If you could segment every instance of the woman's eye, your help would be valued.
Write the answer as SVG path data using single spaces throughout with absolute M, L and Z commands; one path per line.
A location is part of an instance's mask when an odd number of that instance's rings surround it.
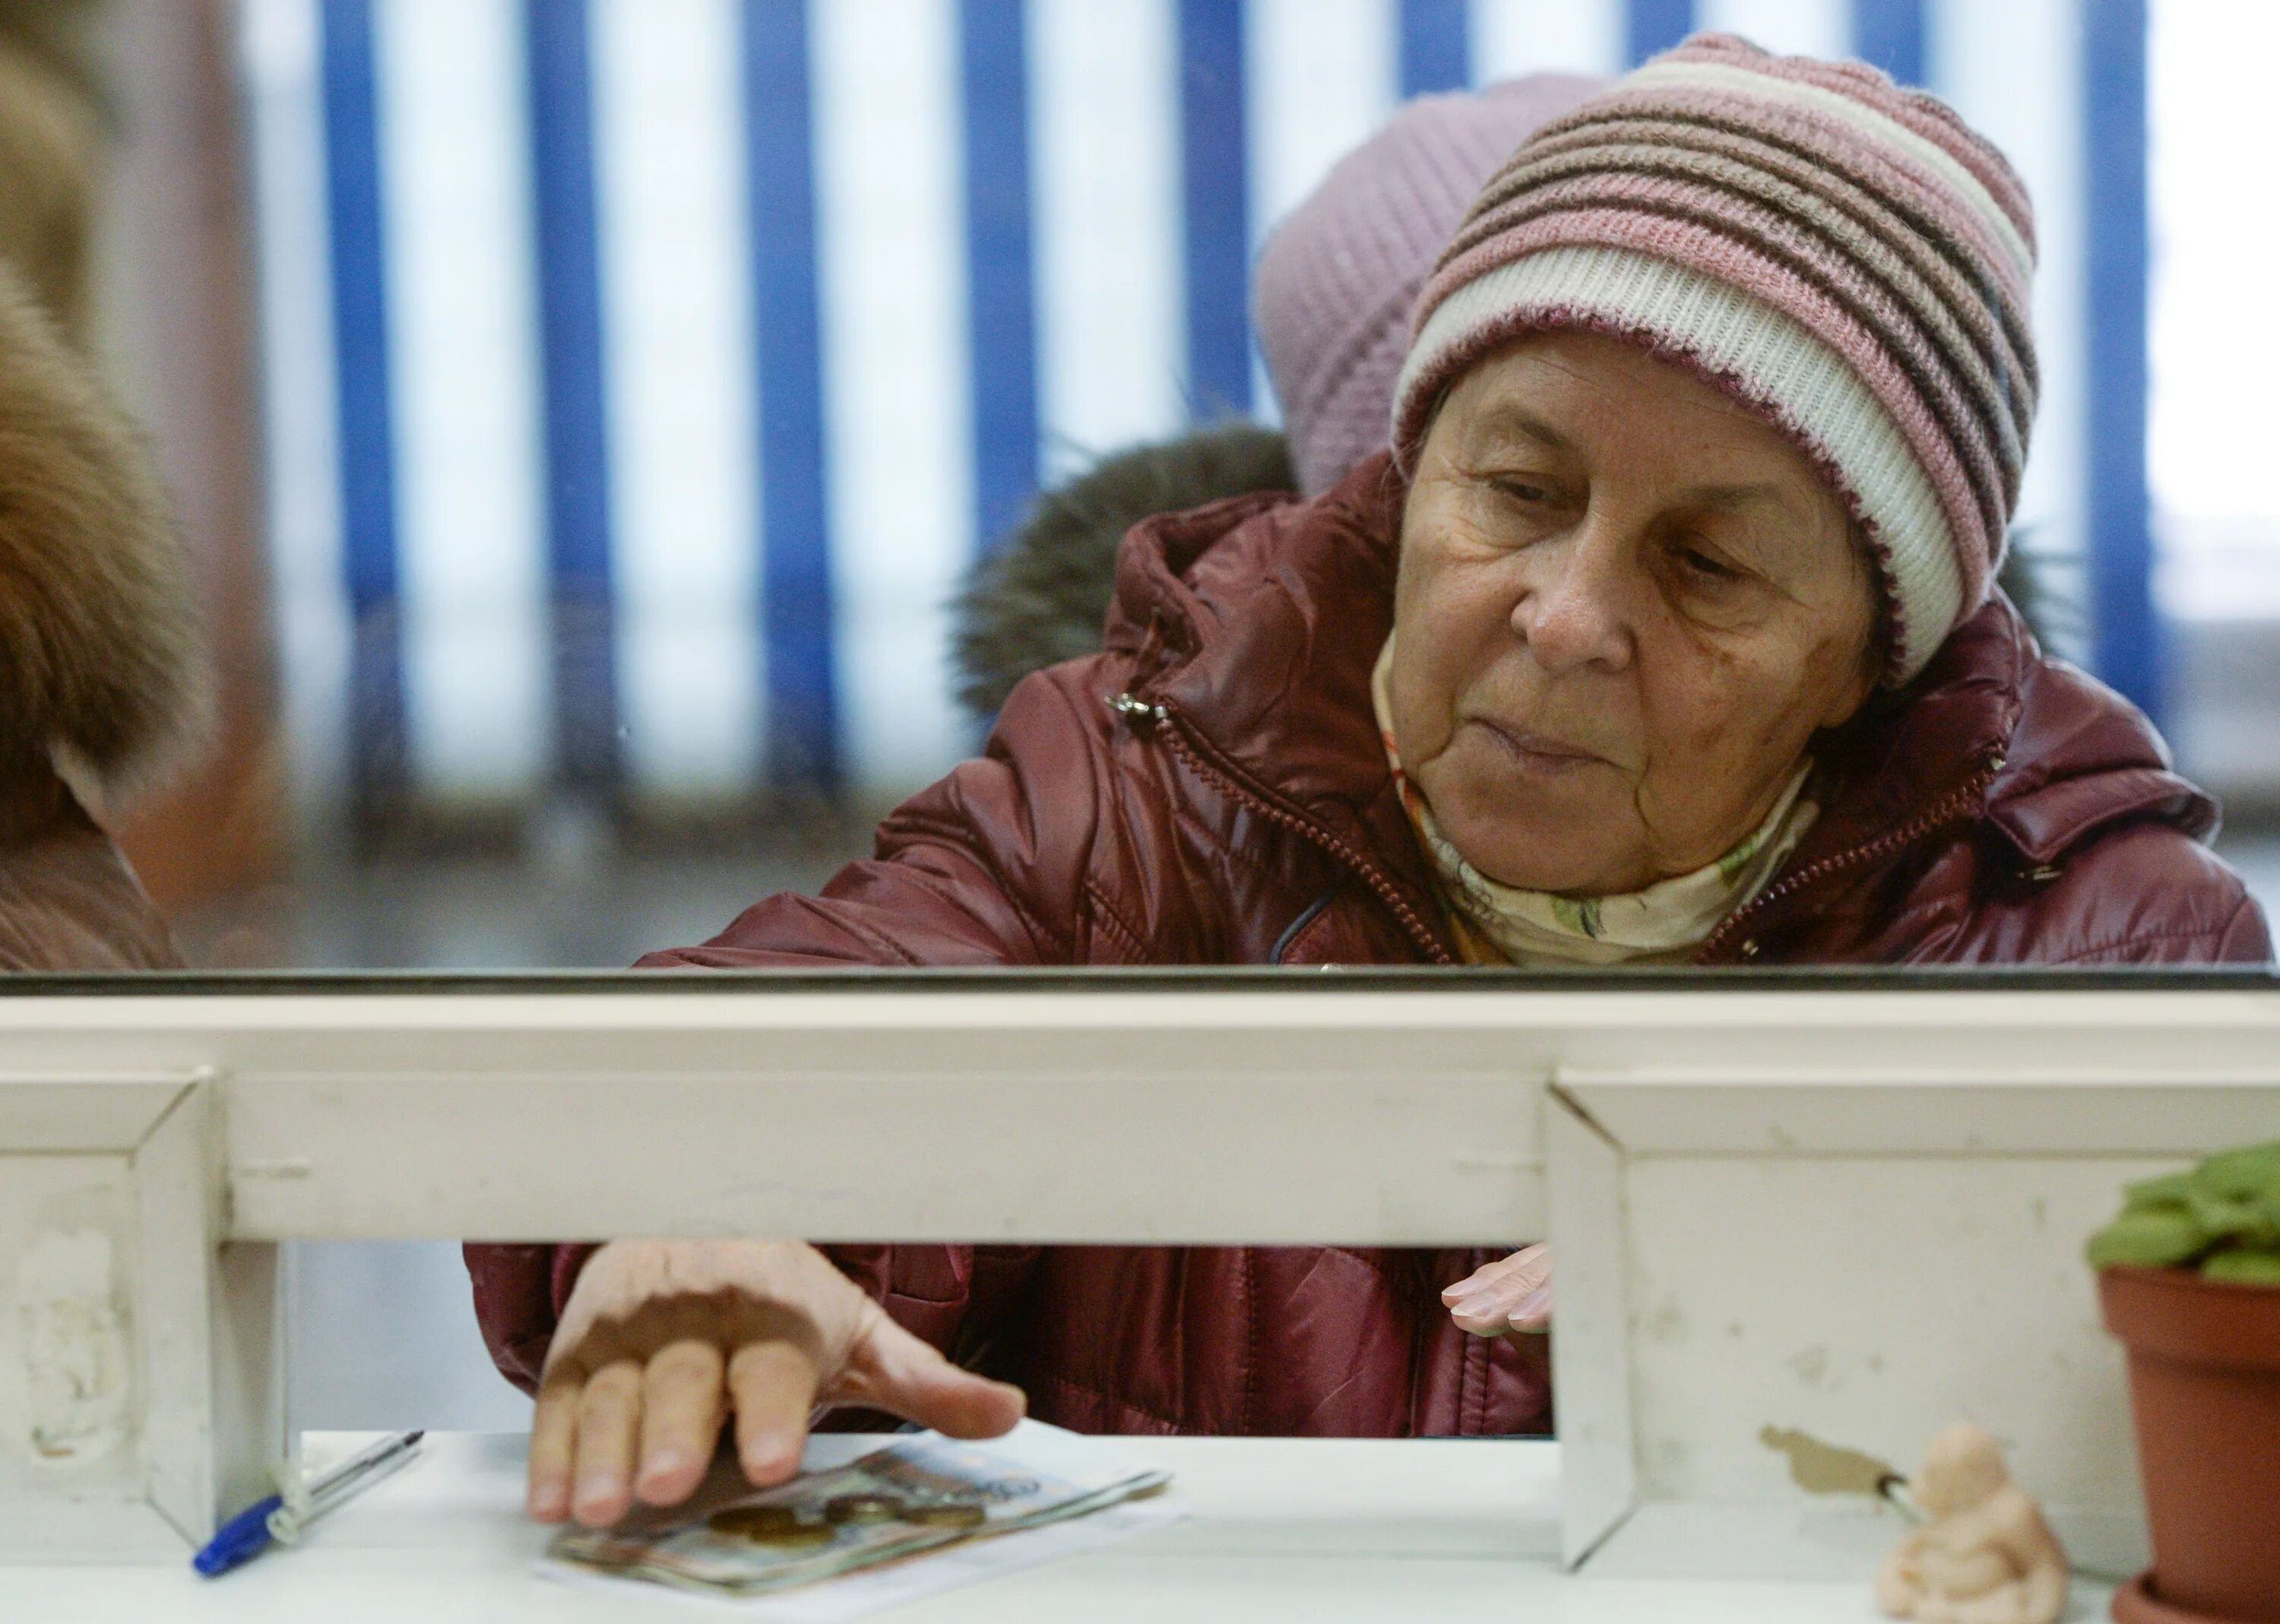
M 1704 581 L 1717 583 L 1736 581 L 1743 578 L 1744 573 L 1696 547 L 1682 546 L 1678 550 L 1680 562 L 1689 573 Z
M 1532 504 L 1546 503 L 1551 500 L 1551 492 L 1547 487 L 1527 481 L 1506 478 L 1492 481 L 1491 484 L 1498 493 L 1521 502 Z

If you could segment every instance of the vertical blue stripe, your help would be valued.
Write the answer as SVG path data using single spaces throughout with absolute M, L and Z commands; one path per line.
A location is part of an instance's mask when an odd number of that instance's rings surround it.
M 1921 85 L 1925 82 L 1929 58 L 1927 0 L 1852 0 L 1852 50 L 1854 56 L 1883 70 L 1902 85 Z
M 558 774 L 572 789 L 599 790 L 614 786 L 619 774 L 618 720 L 610 558 L 610 502 L 588 0 L 526 0 L 526 36 L 539 304 Z
M 1248 312 L 1250 252 L 1243 0 L 1179 0 L 1188 387 L 1190 412 L 1198 419 L 1248 412 L 1252 397 L 1252 367 Z
M 1694 0 L 1628 0 L 1627 59 L 1633 66 L 1680 42 L 1696 30 Z
M 1472 73 L 1469 58 L 1469 7 L 1466 0 L 1400 0 L 1400 83 L 1403 98 L 1435 92 L 1464 89 L 1471 84 Z
M 839 781 L 830 561 L 808 19 L 805 0 L 745 0 L 743 69 L 759 412 L 770 770 L 779 783 L 836 789 Z
M 406 784 L 406 752 L 388 323 L 374 46 L 371 0 L 324 0 L 322 13 L 323 89 L 343 562 L 353 639 L 349 675 L 350 795 L 357 826 L 367 834 L 384 819 Z
M 2094 612 L 2093 660 L 2099 675 L 2159 720 L 2163 696 L 2160 628 L 2153 604 L 2147 442 L 2149 225 L 2147 85 L 2148 0 L 2084 0 L 2083 99 L 2088 249 L 2086 374 L 2090 573 Z
M 960 0 L 961 59 L 976 537 L 981 548 L 992 546 L 1010 531 L 1037 486 L 1040 445 L 1028 151 L 1028 76 L 1023 0 Z

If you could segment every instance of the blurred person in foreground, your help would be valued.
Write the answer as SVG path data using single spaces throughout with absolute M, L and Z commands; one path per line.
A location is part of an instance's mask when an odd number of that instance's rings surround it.
M 2042 651 L 1993 583 L 2019 487 L 2037 383 L 2028 301 L 2035 250 L 2029 199 L 2002 157 L 1942 104 L 1861 65 L 1773 58 L 1730 37 L 1700 36 L 1625 78 L 1522 142 L 1472 204 L 1418 301 L 1395 393 L 1389 442 L 1321 496 L 1244 497 L 1143 524 L 1123 545 L 1105 648 L 1026 679 L 1009 695 L 986 751 L 885 820 L 876 852 L 812 897 L 766 898 L 707 945 L 656 956 L 657 966 L 1319 964 L 1493 966 L 2264 963 L 2266 924 L 2237 877 L 2205 849 L 2217 814 L 2127 702 Z M 1467 1336 L 1539 1314 L 1541 1283 L 1478 1254 L 1329 1248 L 841 1246 L 755 1240 L 469 1248 L 480 1318 L 502 1369 L 537 1390 L 528 1499 L 535 1517 L 599 1524 L 692 1491 L 726 1423 L 754 1482 L 789 1475 L 816 1405 L 875 1406 L 959 1435 L 994 1435 L 1024 1411 L 1080 1430 L 1378 1435 L 1543 1431 L 1551 1415 L 1541 1340 Z
M 93 813 L 150 784 L 181 747 L 199 708 L 197 645 L 185 565 L 147 449 L 75 350 L 6 266 L 0 266 L 0 970 L 121 971 L 180 967 L 168 927 Z
M 146 444 L 93 372 L 92 236 L 112 129 L 94 44 L 100 0 L 0 0 L 0 970 L 65 972 L 174 969 L 181 964 L 166 924 L 98 820 L 156 783 L 183 752 L 202 704 L 197 643 L 188 571 Z

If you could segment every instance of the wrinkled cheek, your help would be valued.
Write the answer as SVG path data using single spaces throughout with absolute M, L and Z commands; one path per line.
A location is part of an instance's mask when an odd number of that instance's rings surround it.
M 1648 771 L 1637 781 L 1637 814 L 1660 847 L 1689 863 L 1709 862 L 1747 834 L 1754 804 L 1787 769 L 1811 728 L 1799 721 L 1788 703 L 1745 681 L 1714 682 L 1684 713 L 1650 733 L 1668 742 L 1651 750 Z
M 1391 697 L 1404 763 L 1413 768 L 1448 747 L 1453 734 L 1459 697 L 1465 693 L 1477 659 L 1468 624 L 1457 604 L 1422 594 L 1413 601 L 1414 612 L 1406 621 L 1397 621 L 1397 642 L 1392 672 Z
M 1813 709 L 1806 696 L 1818 690 L 1813 681 L 1799 681 L 1793 672 L 1786 679 L 1713 643 L 1696 650 L 1696 667 L 1682 689 L 1675 685 L 1663 712 L 1671 721 L 1670 734 L 1690 759 L 1716 766 L 1728 776 L 1756 761 L 1767 771 L 1787 766 L 1787 759 L 1813 731 Z M 1774 755 L 1785 758 L 1782 762 L 1768 762 Z
M 1403 637 L 1397 643 L 1390 692 L 1391 717 L 1400 758 L 1411 775 L 1448 747 L 1450 707 L 1433 665 L 1433 651 L 1420 635 Z

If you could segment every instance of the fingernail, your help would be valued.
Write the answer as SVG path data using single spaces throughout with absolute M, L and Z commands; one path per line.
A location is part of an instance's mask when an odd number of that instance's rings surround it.
M 774 1473 L 797 1465 L 797 1458 L 794 1443 L 789 1435 L 782 1433 L 763 1434 L 753 1439 L 745 1450 L 744 1461 L 748 1474 Z
M 1529 1292 L 1511 1312 L 1509 1317 L 1515 1328 L 1531 1332 L 1540 1332 L 1545 1328 L 1546 1318 L 1551 1306 L 1552 1296 L 1550 1289 L 1546 1287 Z
M 586 1478 L 580 1482 L 575 1498 L 578 1504 L 588 1507 L 608 1504 L 615 1496 L 616 1485 L 608 1475 L 596 1474 Z
M 566 1488 L 561 1480 L 550 1480 L 533 1486 L 529 1493 L 528 1505 L 530 1515 L 542 1519 L 559 1517 L 566 1511 Z
M 685 1459 L 675 1451 L 667 1449 L 659 1451 L 649 1457 L 643 1465 L 641 1475 L 644 1484 L 654 1483 L 657 1480 L 673 1475 L 683 1468 Z

